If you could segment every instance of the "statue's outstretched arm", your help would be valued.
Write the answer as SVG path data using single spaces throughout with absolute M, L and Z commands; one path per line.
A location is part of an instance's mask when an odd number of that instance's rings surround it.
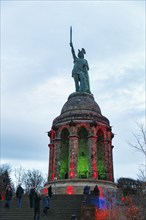
M 71 50 L 73 58 L 74 60 L 76 57 L 76 56 L 74 48 L 72 43 L 70 43 Z

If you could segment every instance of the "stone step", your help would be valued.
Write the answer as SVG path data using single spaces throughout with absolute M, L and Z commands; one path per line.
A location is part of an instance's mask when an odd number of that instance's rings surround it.
M 42 203 L 41 206 L 41 219 L 56 220 L 67 220 L 71 219 L 72 214 L 75 214 L 79 220 L 80 216 L 80 211 L 82 203 L 83 197 L 82 195 L 53 195 L 51 202 L 50 208 L 48 211 L 48 217 L 44 217 L 43 214 Z M 22 208 L 18 209 L 16 207 L 16 198 L 13 198 L 12 202 L 11 200 L 11 208 L 8 210 L 3 207 L 1 209 L 0 220 L 32 220 L 33 218 L 34 210 L 29 207 L 29 200 L 28 196 L 24 196 L 22 200 Z
M 50 209 L 48 212 L 48 217 L 44 217 L 43 214 L 42 209 L 41 212 L 41 218 L 44 218 L 50 220 L 60 220 L 58 219 L 65 220 L 69 220 L 71 218 L 72 214 L 76 214 L 76 217 L 77 215 L 79 220 L 80 212 L 81 211 L 75 210 L 69 209 L 71 210 L 66 211 L 66 209 L 62 209 L 61 211 L 53 210 Z M 28 213 L 26 211 L 24 212 L 17 212 L 17 213 L 6 211 L 7 212 L 2 212 L 0 218 L 2 220 L 27 220 L 31 219 L 32 220 L 33 218 L 33 211 Z

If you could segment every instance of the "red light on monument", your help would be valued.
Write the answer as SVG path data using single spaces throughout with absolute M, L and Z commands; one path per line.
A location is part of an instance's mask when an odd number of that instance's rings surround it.
M 72 170 L 70 173 L 70 178 L 72 179 L 74 176 L 74 172 Z
M 48 193 L 48 189 L 46 188 L 45 187 L 43 191 L 44 195 L 47 195 Z
M 69 195 L 73 194 L 73 186 L 67 186 L 66 190 L 67 188 L 67 194 Z
M 95 170 L 93 173 L 93 178 L 96 179 L 97 177 L 97 172 Z
M 111 173 L 109 179 L 111 182 L 113 179 L 113 177 Z
M 54 175 L 53 173 L 52 175 L 52 181 L 53 181 L 55 176 Z

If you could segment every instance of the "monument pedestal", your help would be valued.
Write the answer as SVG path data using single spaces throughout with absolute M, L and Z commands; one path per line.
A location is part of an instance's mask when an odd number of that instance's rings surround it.
M 87 185 L 90 186 L 90 191 L 94 191 L 93 190 L 96 184 L 98 187 L 100 191 L 100 197 L 103 197 L 109 194 L 111 195 L 112 193 L 115 194 L 117 190 L 117 187 L 115 183 L 108 181 L 101 180 L 85 179 L 73 179 L 59 180 L 55 179 L 57 180 L 51 181 L 45 184 L 45 188 L 48 188 L 50 184 L 52 187 L 53 193 L 56 194 L 83 194 L 84 187 Z
M 113 150 L 112 141 L 113 135 L 109 120 L 104 116 L 102 114 L 100 108 L 94 99 L 93 95 L 85 92 L 75 92 L 69 96 L 67 101 L 64 105 L 59 116 L 53 120 L 53 124 L 51 130 L 48 134 L 50 138 L 50 145 L 49 143 L 50 153 L 48 182 L 45 186 L 46 188 L 51 184 L 54 194 L 83 194 L 84 186 L 89 185 L 91 192 L 94 188 L 97 184 L 100 191 L 100 198 L 107 198 L 107 196 L 115 197 L 115 195 L 117 188 L 114 182 L 113 171 L 113 167 L 112 148 Z

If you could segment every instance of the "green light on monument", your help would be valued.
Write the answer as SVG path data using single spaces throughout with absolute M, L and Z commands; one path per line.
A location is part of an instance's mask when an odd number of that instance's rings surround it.
M 102 180 L 105 180 L 106 176 L 106 171 L 105 166 L 103 160 L 99 160 L 98 163 L 98 178 Z
M 67 129 L 65 129 L 62 131 L 61 138 L 61 143 L 60 154 L 59 169 L 59 177 L 60 179 L 64 179 L 67 178 L 68 174 L 68 169 L 69 157 L 68 159 L 69 151 L 69 141 L 68 139 L 69 133 Z
M 79 138 L 78 154 L 78 164 L 77 168 L 78 172 L 78 177 L 81 178 L 88 178 L 89 174 L 89 160 L 88 158 L 89 154 L 87 144 L 87 136 L 88 134 L 85 128 L 82 128 L 79 133 L 80 139 Z

